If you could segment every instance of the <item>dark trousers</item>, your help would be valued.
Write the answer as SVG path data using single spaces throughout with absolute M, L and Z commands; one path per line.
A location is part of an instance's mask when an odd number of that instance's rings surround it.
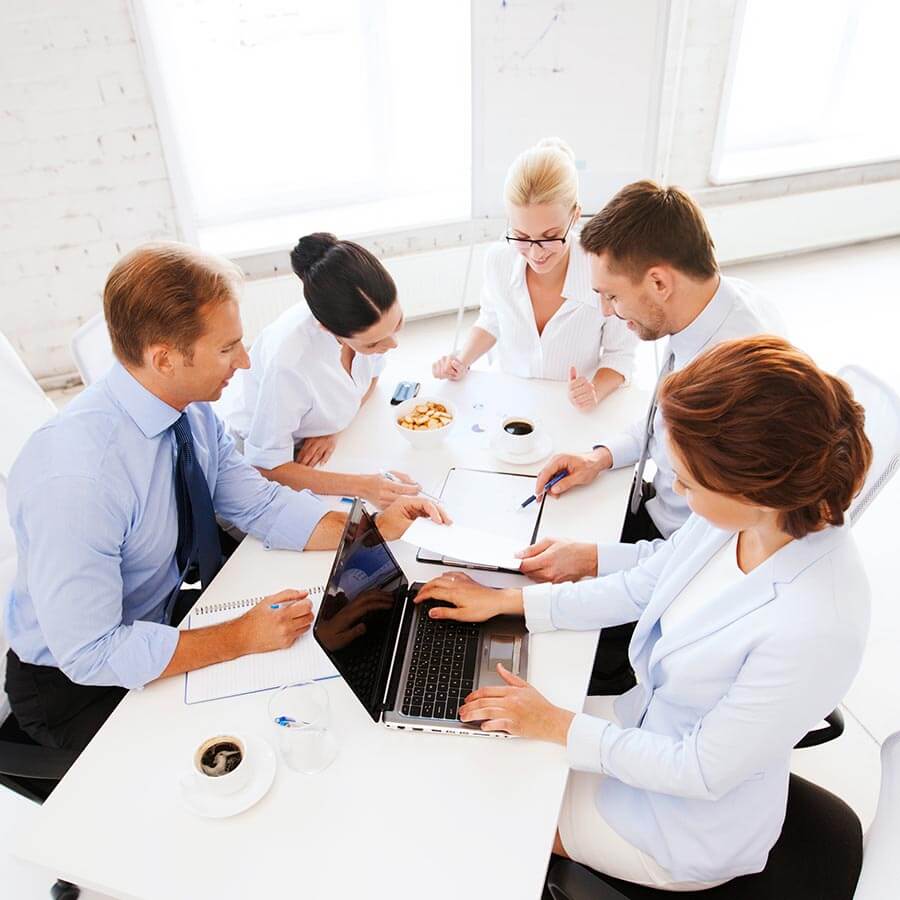
M 71 681 L 58 667 L 29 664 L 20 660 L 11 648 L 7 654 L 6 690 L 12 711 L 21 730 L 40 745 L 80 752 L 84 749 L 127 692 L 124 687 L 83 685 Z M 201 591 L 194 589 L 181 589 L 175 602 L 170 624 L 177 625 L 199 597 Z
M 73 682 L 57 667 L 23 663 L 10 648 L 7 655 L 6 691 L 12 711 L 22 731 L 41 745 L 81 752 L 87 745 L 127 692 L 125 687 L 82 685 Z M 196 589 L 182 589 L 176 598 L 169 623 L 178 626 L 202 592 Z M 219 532 L 224 559 L 228 559 L 240 543 L 224 532 Z
M 602 629 L 599 639 L 588 691 L 589 695 L 606 695 L 621 694 L 633 687 L 636 682 L 628 657 L 628 648 L 636 623 L 631 623 Z M 636 513 L 627 512 L 620 539 L 623 543 L 636 543 L 641 540 L 652 540 L 663 538 L 646 509 L 646 502 L 656 494 L 652 486 L 644 482 L 640 504 Z
M 13 713 L 22 731 L 41 745 L 80 752 L 84 749 L 127 692 L 124 687 L 81 685 L 73 682 L 58 668 L 21 662 L 11 648 L 7 654 L 6 690 Z

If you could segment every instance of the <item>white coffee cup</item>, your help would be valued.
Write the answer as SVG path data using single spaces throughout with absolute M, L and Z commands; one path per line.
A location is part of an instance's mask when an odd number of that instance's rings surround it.
M 204 740 L 193 752 L 190 771 L 187 779 L 191 787 L 212 796 L 227 796 L 240 790 L 249 782 L 252 769 L 252 762 L 247 755 L 247 743 L 242 737 L 232 734 L 222 734 Z M 233 756 L 232 746 L 240 755 L 240 760 L 232 769 L 230 760 Z M 216 774 L 216 769 L 227 769 L 221 774 Z
M 499 440 L 501 448 L 507 453 L 513 455 L 525 455 L 533 450 L 538 434 L 538 422 L 532 418 L 527 416 L 507 416 L 501 421 L 499 433 Z

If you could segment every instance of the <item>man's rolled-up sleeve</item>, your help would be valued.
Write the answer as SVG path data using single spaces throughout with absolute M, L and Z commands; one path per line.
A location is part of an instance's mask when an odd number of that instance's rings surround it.
M 44 639 L 60 670 L 75 683 L 139 688 L 158 677 L 170 662 L 178 641 L 178 631 L 169 625 L 142 621 L 123 623 L 123 585 L 121 573 L 121 550 L 127 527 L 127 512 L 109 496 L 102 485 L 92 478 L 65 476 L 35 486 L 24 496 L 20 516 L 29 545 L 29 569 L 26 583 Z

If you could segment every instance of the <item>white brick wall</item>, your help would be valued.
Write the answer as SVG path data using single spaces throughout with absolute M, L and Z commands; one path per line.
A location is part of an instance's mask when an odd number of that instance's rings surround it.
M 177 236 L 172 195 L 126 0 L 84 0 L 76 5 L 57 0 L 2 0 L 0 7 L 0 326 L 38 378 L 72 372 L 67 342 L 78 325 L 98 310 L 105 276 L 115 259 L 126 249 L 147 239 Z
M 107 270 L 121 252 L 151 237 L 178 237 L 172 195 L 126 0 L 0 0 L 0 326 L 37 376 L 44 378 L 73 371 L 67 342 L 78 325 L 97 310 Z M 737 0 L 672 0 L 672 39 L 679 45 L 683 12 L 687 10 L 683 58 L 670 53 L 662 106 L 661 148 L 669 147 L 669 125 L 673 123 L 667 180 L 690 189 L 706 205 L 753 201 L 792 193 L 900 178 L 900 162 L 720 187 L 709 185 L 708 173 Z

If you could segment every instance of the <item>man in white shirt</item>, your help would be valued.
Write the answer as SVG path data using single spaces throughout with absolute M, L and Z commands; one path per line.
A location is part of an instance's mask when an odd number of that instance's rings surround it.
M 589 257 L 592 287 L 600 296 L 604 314 L 620 317 L 641 340 L 667 339 L 662 354 L 659 381 L 722 341 L 762 333 L 784 333 L 780 318 L 746 282 L 721 275 L 715 258 L 713 243 L 699 207 L 683 190 L 642 181 L 624 187 L 583 229 L 580 240 Z M 538 581 L 562 582 L 630 568 L 652 549 L 654 541 L 665 540 L 686 521 L 690 513 L 686 501 L 674 492 L 672 471 L 665 438 L 665 423 L 656 408 L 655 388 L 648 415 L 625 432 L 602 438 L 589 453 L 556 455 L 538 474 L 536 493 L 540 495 L 548 481 L 563 468 L 570 473 L 548 491 L 555 496 L 594 480 L 604 470 L 638 464 L 638 468 L 619 544 L 602 545 L 544 540 L 523 552 L 522 571 Z M 599 647 L 591 693 L 612 693 L 630 686 L 631 674 L 627 662 L 627 645 L 633 625 L 603 631 Z M 651 459 L 657 467 L 652 484 L 643 482 L 644 465 Z

